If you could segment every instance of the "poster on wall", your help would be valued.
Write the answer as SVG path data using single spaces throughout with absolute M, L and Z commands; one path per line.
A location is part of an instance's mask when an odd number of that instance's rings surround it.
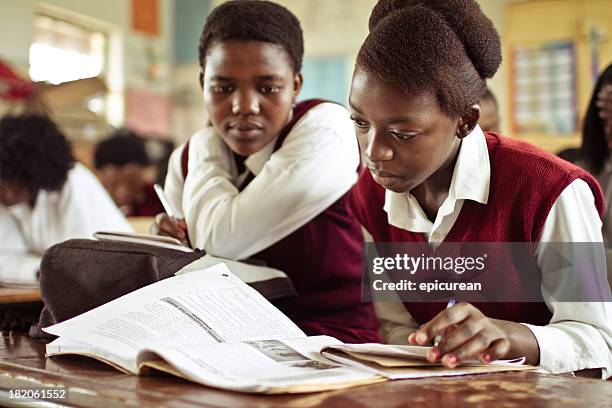
M 528 46 L 522 45 L 513 47 L 512 52 L 511 86 L 512 96 L 512 121 L 515 134 L 538 133 L 560 135 L 571 134 L 577 131 L 578 115 L 577 109 L 576 70 L 575 45 L 570 41 L 561 41 Z
M 131 0 L 132 16 L 132 27 L 134 31 L 138 31 L 147 34 L 155 36 L 159 34 L 158 0 Z

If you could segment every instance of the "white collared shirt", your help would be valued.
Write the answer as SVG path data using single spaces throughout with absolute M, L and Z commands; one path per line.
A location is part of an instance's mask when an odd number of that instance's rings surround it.
M 204 249 L 213 255 L 234 259 L 243 259 L 253 255 L 279 241 L 304 225 L 321 213 L 346 193 L 356 181 L 359 156 L 353 125 L 345 108 L 334 103 L 324 103 L 311 109 L 296 124 L 277 151 L 273 152 L 275 140 L 245 160 L 245 166 L 256 176 L 244 190 L 238 191 L 240 179 L 234 164 L 233 154 L 212 127 L 208 127 L 193 135 L 189 145 L 188 175 L 183 183 L 181 165 L 182 145 L 171 156 L 165 188 L 166 194 L 175 208 L 181 208 L 188 226 L 189 236 L 193 246 Z
M 0 270 L 0 284 L 21 285 L 30 285 L 36 283 L 41 258 L 44 251 L 51 246 L 66 240 L 78 238 L 92 239 L 93 233 L 102 230 L 131 232 L 132 228 L 106 191 L 92 173 L 82 165 L 77 163 L 69 172 L 67 180 L 61 190 L 56 192 L 39 191 L 33 208 L 24 203 L 8 207 L 0 206 Z
M 549 292 L 542 290 L 543 298 L 553 315 L 549 324 L 545 326 L 527 325 L 537 339 L 540 350 L 540 367 L 554 373 L 569 372 L 589 368 L 603 368 L 602 375 L 604 379 L 612 375 L 612 303 L 600 302 L 553 302 Z M 457 219 L 465 200 L 471 200 L 487 204 L 491 174 L 488 150 L 483 132 L 477 126 L 473 132 L 463 139 L 455 166 L 448 195 L 439 210 L 433 223 L 428 219 L 415 197 L 409 193 L 396 193 L 386 190 L 384 210 L 388 213 L 389 224 L 408 231 L 424 233 L 431 244 L 442 242 Z M 543 249 L 546 242 L 602 242 L 601 223 L 594 201 L 594 197 L 587 183 L 579 179 L 571 183 L 559 196 L 547 217 L 536 253 L 538 263 L 547 287 L 552 290 L 567 284 L 569 276 L 565 275 L 571 268 L 561 269 L 551 264 Z M 398 299 L 396 302 L 382 302 L 374 305 L 382 324 L 382 335 L 386 342 L 396 344 L 406 344 L 408 335 L 419 326 Z M 609 297 L 605 267 L 599 267 L 598 277 Z

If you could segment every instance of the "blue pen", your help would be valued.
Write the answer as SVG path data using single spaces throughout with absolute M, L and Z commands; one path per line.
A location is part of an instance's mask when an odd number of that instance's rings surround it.
M 434 347 L 437 347 L 438 345 L 441 341 L 443 337 L 443 335 L 436 335 L 434 339 Z M 454 298 L 451 298 L 448 302 L 446 306 L 446 309 L 448 309 L 455 305 L 456 302 L 455 302 Z

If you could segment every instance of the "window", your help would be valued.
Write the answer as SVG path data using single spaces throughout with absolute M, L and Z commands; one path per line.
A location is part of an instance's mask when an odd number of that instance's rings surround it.
M 34 17 L 34 38 L 29 52 L 30 76 L 33 81 L 47 81 L 53 84 L 104 75 L 107 62 L 107 47 L 108 39 L 105 33 L 88 29 L 83 26 L 45 15 L 39 14 Z M 89 98 L 87 105 L 90 111 L 103 115 L 106 107 L 105 98 L 101 97 Z
M 54 84 L 102 75 L 105 69 L 107 36 L 101 32 L 89 30 L 80 26 L 68 22 L 42 15 L 36 15 L 34 21 L 34 41 L 30 48 L 29 60 L 30 64 L 30 75 L 33 81 L 48 81 Z

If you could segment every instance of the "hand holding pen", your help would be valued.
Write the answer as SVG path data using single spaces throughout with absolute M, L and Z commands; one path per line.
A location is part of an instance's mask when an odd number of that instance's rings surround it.
M 486 317 L 479 309 L 468 303 L 461 303 L 454 305 L 454 300 L 451 300 L 446 308 L 408 337 L 409 343 L 415 345 L 427 345 L 434 341 L 434 346 L 427 352 L 427 359 L 431 362 L 441 362 L 445 367 L 454 368 L 462 361 L 473 359 L 478 359 L 485 364 L 497 359 L 505 358 L 510 350 L 510 340 L 505 328 L 504 322 Z
M 443 337 L 443 335 L 439 334 L 434 338 L 434 347 L 438 347 L 439 343 L 442 341 Z M 446 309 L 448 309 L 454 306 L 456 302 L 455 301 L 454 299 L 450 299 L 447 304 L 446 307 Z
M 166 235 L 177 239 L 186 244 L 189 244 L 187 233 L 187 227 L 184 219 L 180 219 L 176 218 L 178 212 L 174 209 L 165 195 L 162 188 L 159 184 L 155 184 L 154 188 L 166 212 L 164 213 L 157 214 L 155 218 L 155 223 L 152 225 L 151 232 L 157 235 Z

